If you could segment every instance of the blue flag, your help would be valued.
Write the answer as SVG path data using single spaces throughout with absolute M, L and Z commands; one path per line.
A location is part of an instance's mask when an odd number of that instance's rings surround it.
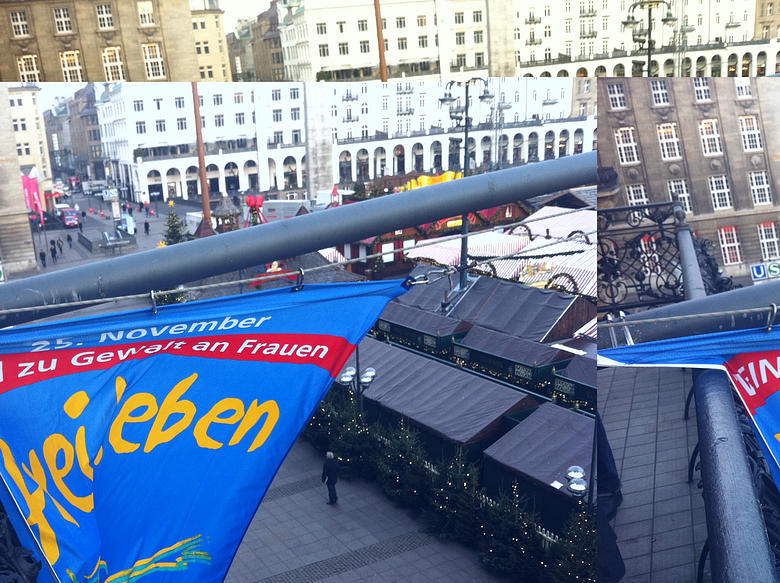
M 281 463 L 350 354 L 390 300 L 407 291 L 403 281 L 304 286 L 300 292 L 285 289 L 161 307 L 156 315 L 149 309 L 4 330 L 0 333 L 0 472 L 3 503 L 23 541 L 34 536 L 60 581 L 97 582 L 215 582 L 223 579 L 249 523 Z
M 618 365 L 633 366 L 666 366 L 719 369 L 727 373 L 752 422 L 758 439 L 762 446 L 776 485 L 780 485 L 780 389 L 780 329 L 776 328 L 770 332 L 762 329 L 732 331 L 669 339 L 603 350 L 599 351 L 598 364 L 602 366 Z

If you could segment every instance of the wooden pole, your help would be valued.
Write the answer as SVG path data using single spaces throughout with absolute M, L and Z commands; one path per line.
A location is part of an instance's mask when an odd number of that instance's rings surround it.
M 380 0 L 374 0 L 375 15 L 377 32 L 377 37 L 379 56 L 380 77 L 382 82 L 387 82 L 388 78 L 387 65 L 386 66 L 383 32 L 381 12 L 380 4 Z

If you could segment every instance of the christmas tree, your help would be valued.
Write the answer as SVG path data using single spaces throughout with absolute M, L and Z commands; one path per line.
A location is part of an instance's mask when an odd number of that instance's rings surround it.
M 544 581 L 545 570 L 544 554 L 540 537 L 536 531 L 536 520 L 525 511 L 527 503 L 519 491 L 518 485 L 514 482 L 508 494 L 503 494 L 498 501 L 485 501 L 481 508 L 480 517 L 480 535 L 479 552 L 480 560 L 488 567 L 500 573 L 509 574 L 517 581 Z
M 591 583 L 596 583 L 597 535 L 596 520 L 593 512 L 589 510 L 583 502 L 579 500 L 577 510 L 573 513 L 568 525 L 565 538 L 559 545 L 550 575 L 553 583 L 568 583 L 572 582 Z
M 171 209 L 167 218 L 165 237 L 165 242 L 168 246 L 188 240 L 188 236 L 186 232 L 184 221 L 181 220 L 173 209 Z
M 478 470 L 476 466 L 468 463 L 462 448 L 458 448 L 456 454 L 449 462 L 440 464 L 438 468 L 438 473 L 431 497 L 431 503 L 426 518 L 431 530 L 441 536 L 452 538 L 465 544 L 473 544 L 477 536 L 479 526 L 477 512 L 479 505 Z
M 344 475 L 359 475 L 366 478 L 372 477 L 373 473 L 369 459 L 371 450 L 368 427 L 361 412 L 358 399 L 352 391 L 347 391 L 342 393 L 338 409 L 338 422 L 335 427 L 331 448 L 339 457 Z M 331 393 L 337 392 L 333 389 Z
M 379 485 L 389 497 L 407 506 L 422 509 L 428 502 L 431 486 L 430 474 L 425 466 L 425 456 L 417 432 L 410 429 L 402 418 L 397 427 L 389 429 L 376 426 L 372 432 L 376 444 L 373 464 L 376 470 Z

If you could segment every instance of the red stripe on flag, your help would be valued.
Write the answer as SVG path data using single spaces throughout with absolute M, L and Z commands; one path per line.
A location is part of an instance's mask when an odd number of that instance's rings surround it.
M 0 355 L 0 394 L 19 387 L 58 377 L 91 370 L 105 370 L 123 362 L 148 358 L 158 354 L 165 354 L 226 360 L 256 361 L 301 364 L 312 364 L 328 371 L 333 378 L 341 369 L 355 346 L 342 337 L 329 335 L 279 333 L 281 334 L 242 334 L 172 338 L 163 340 L 83 347 L 68 349 Z

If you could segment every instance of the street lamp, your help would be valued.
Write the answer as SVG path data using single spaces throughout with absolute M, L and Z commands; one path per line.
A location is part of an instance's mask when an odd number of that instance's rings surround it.
M 357 375 L 357 369 L 354 367 L 347 367 L 339 379 L 340 384 L 349 386 L 353 393 L 359 394 L 360 400 L 360 412 L 362 417 L 363 411 L 363 394 L 372 383 L 376 375 L 376 370 L 370 367 L 363 370 L 359 377 Z
M 483 84 L 483 92 L 478 98 L 483 102 L 490 102 L 494 96 L 488 92 L 488 80 L 479 77 L 475 77 L 465 81 L 449 81 L 446 86 L 444 96 L 439 100 L 441 105 L 451 106 L 457 99 L 452 96 L 451 89 L 454 85 L 465 88 L 465 103 L 462 117 L 458 112 L 450 112 L 450 118 L 456 122 L 459 127 L 462 121 L 464 128 L 464 155 L 463 176 L 468 177 L 470 168 L 470 163 L 468 137 L 470 123 L 469 112 L 469 87 L 481 83 Z M 467 259 L 468 247 L 467 236 L 469 231 L 468 214 L 464 214 L 461 218 L 462 222 L 461 229 L 462 238 L 461 243 L 460 284 L 460 290 L 464 291 L 467 284 Z
M 639 0 L 629 6 L 629 14 L 627 19 L 622 21 L 623 27 L 632 29 L 633 33 L 633 40 L 639 44 L 641 48 L 645 41 L 647 42 L 647 76 L 652 77 L 651 68 L 653 43 L 652 36 L 652 13 L 654 8 L 666 7 L 666 15 L 662 20 L 663 24 L 671 26 L 678 20 L 672 15 L 670 2 L 666 0 Z M 648 15 L 646 32 L 643 30 L 635 30 L 640 23 L 635 17 L 634 13 L 636 9 L 646 10 Z
M 588 484 L 585 480 L 585 473 L 582 467 L 574 465 L 568 468 L 566 475 L 568 482 L 567 488 L 571 493 L 579 498 L 583 497 L 588 492 Z

